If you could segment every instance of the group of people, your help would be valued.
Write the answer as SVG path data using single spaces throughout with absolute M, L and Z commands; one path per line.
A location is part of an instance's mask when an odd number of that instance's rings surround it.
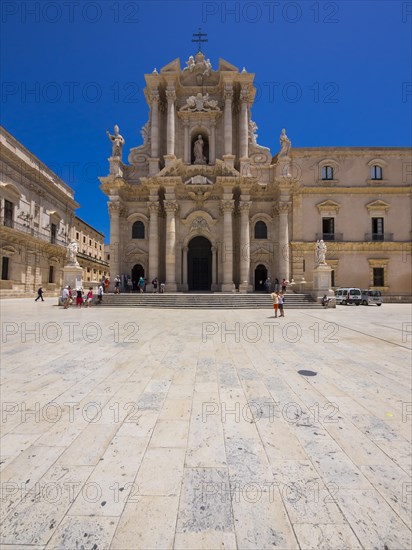
M 87 307 L 91 307 L 93 299 L 93 290 L 90 286 L 86 295 L 82 287 L 76 289 L 76 306 L 81 308 L 84 304 L 86 308 Z M 70 286 L 68 284 L 63 290 L 62 294 L 63 308 L 66 309 L 72 305 L 74 300 L 73 292 Z
M 265 289 L 267 293 L 275 292 L 279 292 L 281 290 L 282 293 L 285 294 L 287 289 L 287 285 L 290 283 L 284 278 L 283 278 L 281 283 L 280 283 L 278 278 L 275 278 L 274 284 L 272 286 L 272 283 L 269 277 L 268 277 L 264 283 Z
M 279 317 L 278 316 L 278 311 L 280 317 L 285 317 L 284 310 L 284 295 L 282 291 L 274 291 L 271 295 L 273 302 L 275 314 L 275 318 Z

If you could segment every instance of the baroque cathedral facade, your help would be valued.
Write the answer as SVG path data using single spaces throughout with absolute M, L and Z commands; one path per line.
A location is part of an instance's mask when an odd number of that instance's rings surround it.
M 349 286 L 380 289 L 385 293 L 406 297 L 411 294 L 411 202 L 412 163 L 410 149 L 390 147 L 350 147 L 294 148 L 283 129 L 276 155 L 257 143 L 256 126 L 250 114 L 255 94 L 254 75 L 220 58 L 218 69 L 213 71 L 210 61 L 200 51 L 181 67 L 179 58 L 146 76 L 145 97 L 149 107 L 149 117 L 142 129 L 143 144 L 130 149 L 127 163 L 123 162 L 124 140 L 117 126 L 113 135 L 108 133 L 112 146 L 109 175 L 101 178 L 101 189 L 109 197 L 110 231 L 110 278 L 124 273 L 136 280 L 142 275 L 150 283 L 154 277 L 165 283 L 167 291 L 251 292 L 263 290 L 266 279 L 287 279 L 301 291 L 311 290 L 317 240 L 323 239 L 327 246 L 326 261 L 332 269 L 332 287 Z

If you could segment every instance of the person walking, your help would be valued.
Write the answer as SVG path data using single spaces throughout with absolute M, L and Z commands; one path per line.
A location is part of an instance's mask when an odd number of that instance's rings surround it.
M 284 277 L 282 280 L 281 286 L 283 295 L 284 294 L 286 293 L 286 290 L 288 282 Z
M 129 277 L 128 276 L 127 283 L 127 288 L 129 293 L 131 293 L 133 290 L 133 286 L 132 279 Z
M 104 291 L 103 284 L 101 283 L 98 288 L 97 296 L 98 298 L 98 303 L 101 304 L 102 302 L 103 295 Z
M 89 287 L 89 290 L 86 297 L 86 301 L 87 307 L 92 307 L 93 293 L 93 288 L 91 287 Z
M 157 293 L 158 289 L 158 279 L 156 278 L 155 277 L 152 281 L 153 289 L 153 293 Z
M 142 275 L 139 279 L 138 284 L 138 286 L 141 294 L 142 292 L 143 294 L 145 285 L 145 281 Z
M 43 292 L 44 292 L 41 286 L 37 291 L 37 298 L 35 299 L 36 303 L 40 298 L 42 302 L 44 301 L 43 296 Z
M 285 317 L 284 310 L 284 297 L 282 292 L 279 292 L 278 295 L 278 305 L 280 317 Z
M 76 291 L 76 307 L 80 307 L 81 308 L 83 304 L 83 289 L 81 288 L 77 288 Z
M 69 287 L 67 285 L 63 290 L 62 294 L 62 298 L 63 304 L 64 309 L 67 309 L 69 307 L 70 301 Z
M 278 314 L 279 301 L 278 294 L 277 292 L 273 292 L 271 295 L 271 297 L 273 301 L 273 305 L 275 314 L 275 318 L 277 318 Z

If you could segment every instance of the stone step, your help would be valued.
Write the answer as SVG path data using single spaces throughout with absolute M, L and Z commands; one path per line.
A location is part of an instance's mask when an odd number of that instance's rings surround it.
M 236 294 L 212 293 L 206 294 L 192 293 L 186 294 L 182 293 L 170 294 L 126 294 L 117 295 L 105 293 L 101 307 L 136 307 L 159 308 L 199 308 L 232 309 L 236 308 L 245 309 L 265 309 L 273 307 L 273 302 L 269 295 L 265 294 Z M 316 308 L 318 309 L 322 307 L 319 303 L 314 302 L 310 296 L 303 294 L 287 294 L 285 297 L 285 308 L 293 309 L 304 308 Z

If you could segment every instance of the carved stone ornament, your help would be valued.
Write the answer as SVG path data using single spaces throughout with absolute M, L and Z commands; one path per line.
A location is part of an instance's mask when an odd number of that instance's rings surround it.
M 210 59 L 205 59 L 203 52 L 198 52 L 195 57 L 191 55 L 186 63 L 186 66 L 183 71 L 189 71 L 190 73 L 197 72 L 206 76 L 210 76 L 212 69 Z
M 199 112 L 203 111 L 204 112 L 216 111 L 220 111 L 216 100 L 209 99 L 209 94 L 207 93 L 203 95 L 199 92 L 195 96 L 191 96 L 186 99 L 186 104 L 179 111 Z
M 200 217 L 196 217 L 193 221 L 190 228 L 190 231 L 201 229 L 208 231 L 210 231 L 210 229 L 207 222 L 204 218 Z
M 186 181 L 185 184 L 188 185 L 188 184 L 195 185 L 209 185 L 214 183 L 211 180 L 204 176 L 200 175 L 195 175 L 197 176 L 193 176 Z
M 79 247 L 78 243 L 74 240 L 73 240 L 68 244 L 67 249 L 67 253 L 68 265 L 73 266 L 79 266 L 79 264 L 77 260 L 77 254 L 79 251 Z
M 150 144 L 151 140 L 151 125 L 150 121 L 147 121 L 145 125 L 141 128 L 140 132 L 143 139 L 143 145 Z
M 255 122 L 251 120 L 249 121 L 248 130 L 248 138 L 250 142 L 254 145 L 256 145 L 258 136 L 256 133 L 256 132 L 258 128 Z
M 232 200 L 222 200 L 220 207 L 223 212 L 233 212 L 234 208 L 234 201 Z
M 166 212 L 171 213 L 176 213 L 179 207 L 177 202 L 173 201 L 165 201 L 164 204 L 164 208 Z

